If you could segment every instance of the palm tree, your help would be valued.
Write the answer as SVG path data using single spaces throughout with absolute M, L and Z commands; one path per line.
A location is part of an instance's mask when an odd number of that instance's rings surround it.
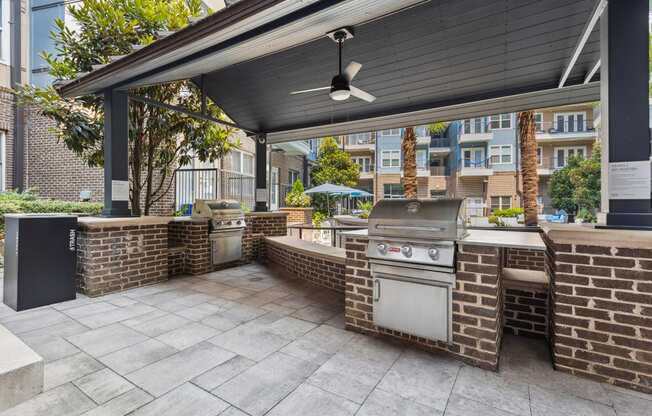
M 404 130 L 404 135 L 402 141 L 402 151 L 404 159 L 404 173 L 403 178 L 404 196 L 408 199 L 417 199 L 417 180 L 416 157 L 416 138 L 414 130 L 411 126 Z
M 523 184 L 522 200 L 523 204 L 525 225 L 530 226 L 536 226 L 538 213 L 537 204 L 538 183 L 537 160 L 537 147 L 535 133 L 535 120 L 533 111 L 518 112 L 520 146 L 521 154 L 521 173 Z

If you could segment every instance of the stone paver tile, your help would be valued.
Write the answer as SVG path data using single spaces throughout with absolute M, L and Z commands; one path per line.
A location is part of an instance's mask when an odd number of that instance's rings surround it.
M 80 318 L 87 317 L 94 314 L 110 312 L 118 309 L 118 307 L 107 302 L 95 302 L 89 304 L 77 307 L 63 310 L 63 313 L 74 319 L 78 319 Z
M 195 306 L 196 305 L 207 302 L 214 299 L 214 297 L 204 293 L 200 293 L 194 292 L 194 293 L 183 296 L 175 299 L 174 301 L 187 307 Z
M 273 303 L 268 303 L 261 306 L 260 307 L 265 310 L 273 312 L 284 315 L 290 315 L 296 311 L 296 309 L 283 306 L 277 304 L 272 302 Z
M 171 313 L 167 313 L 162 316 L 133 325 L 130 325 L 131 328 L 150 337 L 156 337 L 160 335 L 184 326 L 191 322 L 191 321 L 183 317 Z
M 476 416 L 474 415 L 483 416 L 527 416 L 531 414 L 529 409 L 524 413 L 509 413 L 499 409 L 490 406 L 485 403 L 478 402 L 456 394 L 452 394 L 450 397 L 447 408 L 444 414 L 446 416 Z
M 82 414 L 96 406 L 94 402 L 76 387 L 72 384 L 68 383 L 38 395 L 2 413 L 2 416 L 76 416 Z
M 203 341 L 216 335 L 219 331 L 211 327 L 196 322 L 188 324 L 159 336 L 156 339 L 179 350 L 182 350 Z
M 335 316 L 338 312 L 331 309 L 323 308 L 316 306 L 308 306 L 298 310 L 292 314 L 293 317 L 312 322 L 319 324 L 323 323 Z
M 440 416 L 444 413 L 433 408 L 414 402 L 393 394 L 376 389 L 368 397 L 356 415 L 357 416 Z
M 104 300 L 116 306 L 121 307 L 129 306 L 138 303 L 138 301 L 132 298 L 127 297 L 119 294 L 115 294 L 111 295 L 104 296 Z
M 127 306 L 118 308 L 118 309 L 77 318 L 77 321 L 91 328 L 99 328 L 110 324 L 115 323 L 152 312 L 156 310 L 154 307 L 140 303 L 136 303 Z
M 105 366 L 87 354 L 80 352 L 80 353 L 51 362 L 45 364 L 44 371 L 44 390 L 49 390 L 53 388 L 64 384 L 99 370 Z
M 296 339 L 317 327 L 317 325 L 313 323 L 287 316 L 276 320 L 267 325 L 266 330 L 267 331 L 291 340 L 295 340 Z
M 135 298 L 141 298 L 159 293 L 170 291 L 170 288 L 163 284 L 153 285 L 136 288 L 121 293 L 125 296 Z M 139 301 L 144 301 L 141 299 L 139 299 Z
M 325 325 L 321 325 L 302 336 L 286 346 L 280 351 L 293 356 L 321 365 L 329 359 L 355 337 L 355 333 L 339 329 Z
M 222 316 L 235 322 L 241 322 L 239 323 L 250 321 L 269 312 L 265 310 L 254 306 L 239 304 L 237 304 L 230 307 L 224 311 L 220 313 Z
M 92 355 L 98 357 L 147 340 L 146 336 L 132 329 L 118 323 L 110 325 L 104 327 L 68 337 L 67 340 L 79 348 Z
M 300 295 L 293 295 L 293 294 L 283 298 L 275 300 L 274 303 L 283 306 L 291 308 L 298 309 L 306 307 L 312 304 L 314 302 L 310 298 Z
M 332 326 L 336 328 L 344 330 L 346 325 L 345 324 L 345 318 L 344 313 L 340 312 L 333 317 L 324 323 L 327 325 Z
M 316 365 L 304 361 L 281 353 L 276 353 L 214 390 L 213 393 L 246 412 L 254 416 L 260 416 L 267 412 L 289 393 L 299 385 L 316 369 Z
M 264 292 L 259 292 L 254 295 L 247 297 L 239 299 L 238 303 L 257 307 L 261 307 L 279 298 L 287 295 L 288 294 L 278 295 L 280 294 L 269 293 L 266 291 L 262 291 Z
M 156 306 L 168 302 L 173 301 L 181 297 L 186 296 L 192 293 L 191 291 L 180 289 L 175 290 L 167 288 L 163 291 L 139 297 L 134 297 L 138 301 L 146 304 Z M 128 297 L 131 292 L 127 292 Z
M 223 412 L 218 415 L 220 416 L 250 416 L 245 413 L 238 409 L 238 408 L 232 406 Z
M 565 394 L 557 391 L 552 391 L 546 390 L 538 386 L 530 386 L 530 395 L 532 411 L 533 416 L 541 416 L 545 415 L 554 416 L 615 416 L 616 413 L 613 408 L 600 403 Z
M 50 308 L 43 308 L 17 313 L 0 319 L 0 322 L 11 332 L 18 335 L 38 329 L 44 328 L 67 322 L 72 322 L 72 319 L 63 313 Z
M 106 368 L 87 375 L 73 382 L 77 387 L 98 404 L 102 404 L 127 392 L 135 387 L 122 377 L 109 369 Z
M 79 294 L 78 293 L 76 299 L 58 303 L 51 305 L 52 308 L 56 310 L 61 311 L 68 309 L 86 305 L 100 301 L 96 298 L 90 298 Z
M 272 416 L 301 415 L 307 416 L 312 415 L 345 416 L 354 415 L 358 409 L 359 405 L 343 398 L 322 390 L 309 384 L 305 383 L 297 388 L 273 408 L 267 415 Z
M 460 371 L 454 388 L 453 393 L 498 409 L 517 414 L 524 414 L 528 412 L 530 407 L 528 389 L 528 385 L 503 379 L 498 374 L 473 367 L 463 367 Z
M 224 410 L 228 408 L 229 404 L 194 385 L 186 383 L 162 396 L 156 399 L 132 413 L 133 416 L 214 416 L 220 414 Z
M 242 298 L 250 296 L 257 292 L 251 290 L 239 288 L 233 288 L 228 290 L 221 293 L 220 297 L 225 299 L 234 301 Z
M 242 356 L 236 356 L 231 359 L 211 369 L 192 380 L 193 383 L 206 390 L 213 390 L 249 368 L 256 364 L 256 362 Z
M 124 325 L 132 328 L 141 324 L 152 320 L 168 314 L 167 312 L 157 309 L 153 311 L 133 318 L 131 318 L 121 322 Z
M 248 326 L 242 325 L 211 338 L 209 342 L 233 352 L 251 359 L 257 361 L 261 360 L 288 344 L 291 340 L 261 329 L 255 326 Z
M 378 385 L 377 388 L 421 404 L 443 411 L 445 410 L 447 401 L 451 392 L 461 366 L 459 362 L 447 357 L 435 356 L 426 353 L 413 350 L 406 350 L 394 364 Z
M 184 350 L 131 373 L 126 376 L 128 380 L 157 397 L 162 395 L 186 382 L 234 357 L 234 354 L 209 343 L 204 342 Z
M 142 390 L 137 388 L 133 388 L 125 393 L 108 401 L 102 405 L 83 414 L 83 416 L 124 416 L 153 400 L 154 398 Z
M 204 318 L 211 315 L 224 310 L 224 308 L 220 306 L 208 303 L 202 303 L 197 305 L 179 310 L 174 313 L 178 315 L 190 320 L 195 321 L 199 321 Z
M 124 375 L 139 369 L 176 353 L 176 349 L 155 339 L 148 340 L 97 358 L 108 367 L 120 374 Z
M 211 315 L 201 320 L 201 323 L 216 329 L 220 331 L 227 331 L 234 328 L 240 324 L 240 323 L 227 318 L 222 315 L 218 313 L 218 314 Z
M 20 335 L 21 339 L 44 359 L 45 362 L 55 361 L 80 352 L 80 350 L 61 337 L 77 334 L 88 330 L 88 328 L 72 320 L 71 321 L 45 328 L 35 330 Z
M 652 394 L 633 392 L 637 395 L 630 394 L 627 392 L 623 392 L 613 389 L 609 389 L 608 394 L 613 403 L 616 412 L 618 416 L 634 416 L 643 415 L 648 413 L 652 413 Z

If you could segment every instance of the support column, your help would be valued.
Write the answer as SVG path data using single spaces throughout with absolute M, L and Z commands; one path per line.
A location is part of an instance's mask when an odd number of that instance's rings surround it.
M 648 55 L 648 0 L 629 0 L 627 1 L 610 1 L 601 18 L 601 99 L 604 112 L 602 118 L 604 124 L 603 147 L 608 155 L 604 158 L 608 165 L 603 183 L 608 200 L 607 215 L 607 227 L 652 227 L 652 211 L 649 114 L 648 93 L 649 80 Z
M 128 217 L 132 215 L 129 206 L 129 175 L 128 152 L 128 94 L 124 91 L 106 90 L 104 94 L 104 209 L 101 216 L 110 217 Z
M 267 144 L 266 135 L 260 135 L 256 137 L 256 176 L 255 180 L 256 184 L 255 201 L 255 206 L 254 210 L 258 212 L 263 212 L 268 211 L 267 173 Z

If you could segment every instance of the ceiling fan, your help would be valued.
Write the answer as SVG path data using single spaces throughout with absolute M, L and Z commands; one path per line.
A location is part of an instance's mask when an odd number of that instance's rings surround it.
M 342 45 L 345 40 L 353 38 L 353 33 L 351 28 L 342 28 L 328 34 L 328 36 L 338 44 L 339 68 L 339 73 L 332 78 L 331 85 L 326 87 L 322 87 L 290 92 L 291 95 L 301 94 L 331 89 L 329 94 L 332 100 L 339 101 L 347 100 L 351 96 L 355 97 L 370 103 L 374 101 L 376 97 L 352 85 L 351 82 L 356 75 L 361 70 L 362 65 L 352 60 L 347 67 L 342 72 Z

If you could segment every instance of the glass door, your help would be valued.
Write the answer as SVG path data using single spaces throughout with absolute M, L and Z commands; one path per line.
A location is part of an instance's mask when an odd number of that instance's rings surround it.
M 278 199 L 279 195 L 279 167 L 272 167 L 271 172 L 271 184 L 270 207 L 270 211 L 276 211 L 279 207 L 279 203 Z

